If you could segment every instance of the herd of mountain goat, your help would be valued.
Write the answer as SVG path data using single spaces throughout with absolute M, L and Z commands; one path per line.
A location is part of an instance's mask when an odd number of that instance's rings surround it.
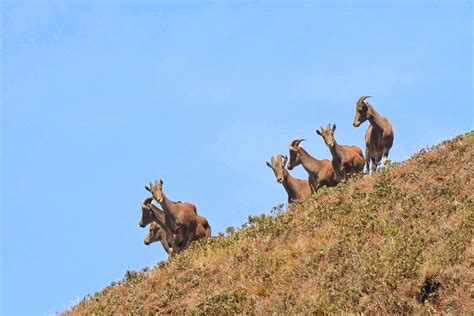
M 370 96 L 361 96 L 356 103 L 355 116 L 352 126 L 357 127 L 368 119 L 370 123 L 365 134 L 365 158 L 360 148 L 356 146 L 340 145 L 336 142 L 335 135 L 336 125 L 327 124 L 326 128 L 321 127 L 316 133 L 322 137 L 332 156 L 332 160 L 325 159 L 319 160 L 310 155 L 300 144 L 305 139 L 294 139 L 289 146 L 289 162 L 288 156 L 280 154 L 266 163 L 273 171 L 278 183 L 282 184 L 288 195 L 288 203 L 298 200 L 303 200 L 308 198 L 322 186 L 335 186 L 340 182 L 356 174 L 363 173 L 365 164 L 366 174 L 375 173 L 383 158 L 383 163 L 386 164 L 394 137 L 393 129 L 388 119 L 380 115 L 371 104 L 365 100 Z M 198 215 L 196 206 L 191 203 L 170 200 L 163 192 L 163 179 L 150 184 L 144 188 L 151 193 L 151 197 L 147 197 L 142 203 L 141 207 L 142 213 L 139 226 L 143 228 L 149 225 L 149 231 L 144 241 L 146 246 L 159 240 L 170 258 L 185 249 L 192 241 L 211 236 L 211 227 L 206 218 Z M 288 171 L 301 164 L 308 174 L 308 180 L 295 179 Z M 161 208 L 153 204 L 153 199 L 159 204 Z

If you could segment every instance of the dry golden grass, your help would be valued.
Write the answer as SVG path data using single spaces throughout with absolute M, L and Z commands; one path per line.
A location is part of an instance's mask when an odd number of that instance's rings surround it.
M 474 311 L 474 253 L 473 242 L 474 216 L 473 173 L 474 133 L 472 132 L 441 144 L 430 150 L 423 150 L 404 163 L 393 165 L 378 175 L 350 181 L 335 188 L 323 189 L 310 199 L 293 205 L 284 212 L 276 208 L 273 214 L 249 217 L 249 221 L 237 230 L 228 229 L 227 235 L 195 243 L 187 250 L 168 263 L 161 263 L 151 270 L 136 272 L 128 271 L 124 280 L 86 298 L 63 315 L 96 314 L 171 314 L 298 313 L 362 312 L 371 314 L 416 313 L 468 313 Z

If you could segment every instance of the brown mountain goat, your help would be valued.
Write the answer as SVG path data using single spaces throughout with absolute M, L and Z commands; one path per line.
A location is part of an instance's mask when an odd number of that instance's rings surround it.
M 311 195 L 311 188 L 307 180 L 303 180 L 297 179 L 290 175 L 288 171 L 285 167 L 288 159 L 287 156 L 283 156 L 279 154 L 276 159 L 272 155 L 271 159 L 271 163 L 266 162 L 267 166 L 271 168 L 274 173 L 278 183 L 281 183 L 285 189 L 288 195 L 288 203 L 301 199 L 301 200 L 309 198 Z
M 295 139 L 290 143 L 289 148 L 290 160 L 288 164 L 288 171 L 301 164 L 302 164 L 308 175 L 308 180 L 313 193 L 317 191 L 322 186 L 328 186 L 328 187 L 337 185 L 338 181 L 331 162 L 327 159 L 319 160 L 311 156 L 304 148 L 299 146 L 304 139 Z
M 355 117 L 352 126 L 357 127 L 367 120 L 369 120 L 370 124 L 365 134 L 366 150 L 366 165 L 367 173 L 369 173 L 370 162 L 372 162 L 372 173 L 375 172 L 382 158 L 384 159 L 384 166 L 388 158 L 389 152 L 393 144 L 394 136 L 394 132 L 391 124 L 387 118 L 380 115 L 371 104 L 370 104 L 364 100 L 371 97 L 369 96 L 361 96 L 356 104 Z
M 172 256 L 175 254 L 171 246 L 175 237 L 172 231 L 166 227 L 165 220 L 165 214 L 163 210 L 151 203 L 153 199 L 152 197 L 144 200 L 142 204 L 142 215 L 139 224 L 139 226 L 143 228 L 152 223 L 158 224 L 160 226 L 158 228 L 154 227 L 153 232 L 150 229 L 149 235 L 158 238 L 158 232 L 161 239 L 160 240 L 165 248 L 166 252 Z M 211 227 L 208 222 L 206 218 L 201 216 L 197 215 L 197 225 L 195 233 L 193 240 L 211 236 Z M 181 201 L 176 203 L 182 203 Z
M 197 225 L 197 221 L 196 209 L 194 205 L 189 203 L 185 203 L 175 202 L 169 199 L 164 193 L 162 189 L 163 185 L 163 182 L 160 178 L 160 182 L 156 181 L 154 185 L 151 182 L 149 187 L 145 186 L 145 189 L 152 193 L 153 197 L 161 206 L 165 214 L 165 226 L 169 228 L 174 234 L 174 239 L 172 247 L 176 252 L 182 251 L 190 243 L 195 239 Z
M 326 128 L 321 127 L 321 130 L 316 130 L 317 134 L 323 137 L 324 141 L 330 150 L 332 157 L 333 157 L 332 162 L 333 168 L 339 178 L 347 179 L 349 174 L 359 173 L 363 172 L 364 166 L 364 157 L 360 148 L 356 146 L 346 146 L 337 144 L 334 136 L 334 132 L 336 129 L 335 123 L 331 128 L 331 124 L 328 124 Z

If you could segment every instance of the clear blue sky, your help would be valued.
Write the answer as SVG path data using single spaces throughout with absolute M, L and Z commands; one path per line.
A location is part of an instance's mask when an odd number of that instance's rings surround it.
M 50 314 L 68 307 L 81 298 L 123 277 L 126 270 L 151 266 L 165 257 L 160 245 L 144 246 L 145 230 L 138 227 L 141 201 L 148 195 L 143 186 L 151 180 L 164 178 L 164 189 L 170 198 L 196 203 L 199 212 L 208 218 L 215 233 L 243 223 L 249 214 L 268 212 L 272 206 L 286 201 L 286 194 L 264 162 L 274 155 L 287 152 L 288 144 L 294 138 L 306 137 L 305 149 L 321 159 L 331 157 L 315 129 L 328 123 L 337 123 L 336 139 L 339 143 L 363 146 L 366 124 L 356 130 L 352 125 L 355 102 L 360 95 L 373 95 L 372 104 L 393 122 L 396 134 L 391 159 L 401 161 L 419 149 L 473 129 L 472 48 L 473 7 L 469 1 L 404 1 L 379 4 L 375 2 L 293 3 L 262 1 L 238 2 L 75 2 L 71 1 L 35 2 L 4 1 L 1 10 L 1 102 L 2 106 L 1 197 L 1 315 Z M 297 168 L 293 174 L 305 178 L 304 170 Z

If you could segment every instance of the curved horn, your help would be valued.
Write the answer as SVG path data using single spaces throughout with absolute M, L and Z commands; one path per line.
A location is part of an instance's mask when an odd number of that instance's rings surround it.
M 357 104 L 363 103 L 365 100 L 365 99 L 370 98 L 372 97 L 370 96 L 362 96 L 358 99 Z
M 149 207 L 152 202 L 153 198 L 154 197 L 148 197 L 150 198 L 146 198 L 142 203 L 142 208 L 145 207 Z
M 299 139 L 297 143 L 297 148 L 301 142 L 307 140 L 305 139 Z
M 273 165 L 275 160 L 273 155 L 271 158 L 271 164 Z
M 149 197 L 149 198 L 144 199 L 142 203 L 142 205 L 146 205 L 146 206 L 150 205 L 153 200 L 153 197 Z
M 289 147 L 291 148 L 289 149 L 296 149 L 302 141 L 304 141 L 307 139 L 296 139 L 292 141 Z

